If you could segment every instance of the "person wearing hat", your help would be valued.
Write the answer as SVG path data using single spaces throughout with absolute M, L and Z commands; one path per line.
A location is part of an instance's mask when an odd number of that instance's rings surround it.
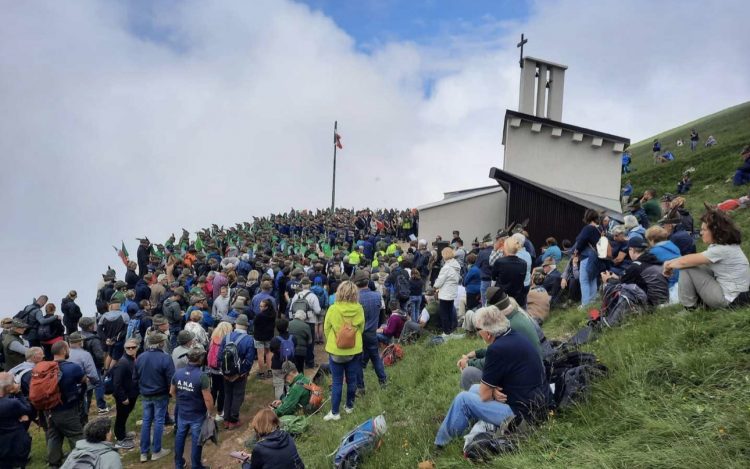
M 86 391 L 92 390 L 99 384 L 100 376 L 99 372 L 96 367 L 92 355 L 83 348 L 83 338 L 82 334 L 78 332 L 74 332 L 68 338 L 70 348 L 68 361 L 79 365 L 83 370 L 85 375 L 88 379 L 87 387 Z M 84 425 L 88 422 L 88 405 L 84 404 L 80 410 L 81 424 Z
M 289 334 L 293 336 L 295 340 L 295 353 L 293 360 L 299 373 L 304 372 L 304 365 L 307 354 L 308 347 L 314 347 L 313 336 L 308 325 L 304 322 L 306 318 L 306 313 L 302 311 L 298 311 L 293 314 L 292 320 L 289 323 L 288 328 Z
M 669 301 L 668 279 L 664 276 L 661 262 L 648 250 L 648 245 L 642 236 L 634 235 L 628 241 L 628 250 L 632 263 L 620 277 L 610 271 L 602 272 L 601 279 L 604 284 L 615 284 L 620 283 L 637 285 L 646 294 L 650 305 L 659 305 Z
M 163 308 L 163 314 L 169 324 L 169 330 L 171 347 L 174 348 L 178 345 L 176 344 L 177 335 L 182 328 L 181 325 L 183 319 L 182 306 L 181 302 L 185 301 L 185 291 L 183 287 L 179 286 L 172 289 L 170 297 L 164 301 Z
M 177 370 L 171 380 L 170 393 L 176 400 L 177 418 L 177 427 L 175 437 L 175 468 L 180 469 L 185 468 L 184 449 L 187 436 L 190 432 L 191 440 L 191 467 L 195 469 L 202 469 L 206 467 L 202 463 L 202 454 L 201 429 L 205 418 L 213 419 L 214 402 L 211 393 L 210 379 L 208 374 L 203 371 L 202 366 L 207 352 L 201 345 L 195 345 L 186 352 L 188 365 L 183 368 Z
M 109 369 L 111 361 L 119 359 L 124 352 L 124 342 L 128 323 L 130 319 L 129 315 L 120 309 L 121 302 L 116 292 L 109 301 L 109 310 L 99 318 L 97 330 L 98 334 L 103 340 L 106 347 L 107 356 L 105 359 L 104 368 Z
M 737 169 L 733 177 L 733 186 L 740 186 L 746 184 L 750 181 L 750 144 L 743 147 L 740 153 L 740 158 L 743 162 L 741 166 Z
M 29 326 L 20 319 L 13 319 L 9 330 L 3 332 L 2 343 L 5 360 L 4 369 L 9 370 L 24 362 L 26 353 L 30 345 L 23 337 Z
M 551 304 L 551 296 L 543 286 L 546 276 L 541 268 L 537 268 L 532 274 L 532 286 L 527 295 L 527 299 L 526 310 L 530 317 L 534 319 L 538 324 L 542 324 L 549 316 Z
M 178 346 L 173 350 L 171 355 L 174 363 L 175 369 L 180 369 L 188 365 L 187 352 L 193 347 L 194 343 L 195 335 L 191 332 L 187 330 L 183 330 L 178 333 L 177 340 Z
M 66 297 L 62 299 L 60 309 L 63 315 L 63 322 L 66 332 L 66 336 L 78 331 L 78 322 L 82 316 L 81 309 L 75 302 L 78 293 L 74 290 L 71 290 Z
M 224 404 L 224 429 L 234 429 L 240 427 L 241 423 L 239 419 L 240 409 L 244 401 L 247 379 L 255 358 L 255 351 L 254 340 L 247 332 L 250 322 L 246 315 L 242 314 L 235 320 L 235 330 L 226 336 L 222 342 L 219 351 L 220 368 L 223 370 L 225 395 Z M 225 358 L 225 351 L 229 343 L 233 344 L 237 354 L 236 359 L 239 364 L 239 369 L 233 369 L 233 363 L 223 363 Z
M 135 362 L 141 343 L 136 339 L 132 338 L 125 341 L 125 352 L 122 358 L 117 361 L 109 373 L 112 379 L 113 395 L 116 406 L 116 417 L 114 426 L 115 448 L 128 450 L 135 448 L 134 438 L 136 433 L 125 431 L 128 418 L 135 406 L 139 393 L 138 382 L 134 379 L 135 367 Z
M 150 452 L 152 462 L 162 458 L 171 453 L 169 449 L 162 448 L 162 440 L 169 399 L 170 384 L 175 373 L 175 367 L 172 359 L 162 348 L 168 337 L 162 333 L 155 331 L 148 335 L 146 350 L 136 359 L 134 377 L 138 382 L 142 405 L 142 423 L 140 439 L 140 462 L 148 462 Z M 151 431 L 153 425 L 153 446 Z
M 102 380 L 104 373 L 106 357 L 106 348 L 103 344 L 101 337 L 96 333 L 96 320 L 92 317 L 82 317 L 79 321 L 79 327 L 81 330 L 82 344 L 84 349 L 91 354 L 93 360 L 99 376 L 99 383 L 93 391 L 89 389 L 85 396 L 84 407 L 87 413 L 93 399 L 95 392 L 97 406 L 100 414 L 105 414 L 110 411 L 104 398 L 104 390 Z
M 300 282 L 301 290 L 296 293 L 291 299 L 290 304 L 290 313 L 293 314 L 300 310 L 306 313 L 305 323 L 309 326 L 314 343 L 316 340 L 316 333 L 317 317 L 321 314 L 321 309 L 318 298 L 311 290 L 311 282 L 309 277 L 303 277 Z M 308 368 L 314 368 L 316 365 L 314 361 L 314 347 L 307 347 L 307 352 L 305 366 Z
M 281 373 L 285 382 L 288 386 L 288 391 L 285 396 L 281 399 L 274 400 L 270 405 L 274 410 L 275 414 L 280 417 L 286 415 L 294 415 L 300 408 L 304 409 L 308 405 L 311 393 L 305 386 L 311 384 L 311 380 L 298 371 L 294 364 L 289 361 L 284 361 L 281 367 Z
M 149 259 L 151 251 L 151 244 L 148 238 L 144 236 L 143 238 L 138 238 L 139 244 L 137 251 L 137 260 L 138 274 L 140 278 L 144 278 L 148 271 L 148 267 Z

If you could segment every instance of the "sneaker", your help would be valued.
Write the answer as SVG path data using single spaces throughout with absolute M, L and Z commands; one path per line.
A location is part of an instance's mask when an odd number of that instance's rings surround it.
M 106 408 L 100 408 L 98 409 L 98 413 L 99 415 L 103 415 L 109 413 L 111 409 L 108 407 L 104 407 Z
M 148 462 L 149 458 L 147 453 L 141 453 L 140 458 L 140 462 L 143 463 Z
M 219 423 L 223 422 L 224 420 L 223 415 L 221 414 L 217 414 L 214 418 L 215 421 Z
M 114 445 L 115 449 L 121 449 L 128 450 L 133 449 L 135 446 L 134 441 L 127 439 L 123 440 L 117 440 Z
M 345 407 L 345 409 L 344 409 L 347 414 L 352 414 L 354 412 L 354 408 L 352 407 Z
M 337 421 L 341 419 L 340 414 L 333 414 L 331 410 L 327 415 L 323 417 L 323 420 L 326 421 L 332 421 L 330 420 Z
M 126 433 L 126 437 L 125 439 L 133 440 L 136 436 L 136 432 L 131 431 Z
M 151 456 L 151 461 L 155 461 L 164 457 L 171 453 L 170 449 L 161 448 L 163 449 L 157 453 L 153 453 Z

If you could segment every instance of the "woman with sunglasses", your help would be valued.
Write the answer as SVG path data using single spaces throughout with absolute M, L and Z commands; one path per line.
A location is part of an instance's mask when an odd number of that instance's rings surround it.
M 134 408 L 139 392 L 139 386 L 134 374 L 136 358 L 140 342 L 136 339 L 129 339 L 125 342 L 124 349 L 125 353 L 116 363 L 112 369 L 108 372 L 111 378 L 114 391 L 113 395 L 116 405 L 116 415 L 114 427 L 115 448 L 128 450 L 136 447 L 133 439 L 135 435 L 133 432 L 126 432 L 126 424 L 129 416 Z

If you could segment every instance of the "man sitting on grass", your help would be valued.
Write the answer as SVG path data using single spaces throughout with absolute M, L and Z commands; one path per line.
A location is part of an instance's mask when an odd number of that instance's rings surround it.
M 442 448 L 454 438 L 461 436 L 475 421 L 483 421 L 499 427 L 508 420 L 520 417 L 530 422 L 536 421 L 547 413 L 548 404 L 551 400 L 550 390 L 546 382 L 544 367 L 537 351 L 525 337 L 511 329 L 509 319 L 495 306 L 478 309 L 474 319 L 478 334 L 488 345 L 481 382 L 472 386 L 469 391 L 462 391 L 454 399 L 441 425 L 434 442 L 438 448 Z
M 302 374 L 298 373 L 295 364 L 289 361 L 285 361 L 282 365 L 281 371 L 285 376 L 285 380 L 289 387 L 286 395 L 280 400 L 276 400 L 271 403 L 271 406 L 274 410 L 277 416 L 291 415 L 296 413 L 299 408 L 305 408 L 309 401 L 311 392 L 304 386 L 310 384 L 310 380 Z

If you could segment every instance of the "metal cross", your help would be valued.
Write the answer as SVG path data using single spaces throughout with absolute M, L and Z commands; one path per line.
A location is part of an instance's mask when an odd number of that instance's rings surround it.
M 520 48 L 520 55 L 519 64 L 522 69 L 523 67 L 523 47 L 528 41 L 529 40 L 524 38 L 524 34 L 522 33 L 521 37 L 521 41 L 517 44 L 517 48 Z

